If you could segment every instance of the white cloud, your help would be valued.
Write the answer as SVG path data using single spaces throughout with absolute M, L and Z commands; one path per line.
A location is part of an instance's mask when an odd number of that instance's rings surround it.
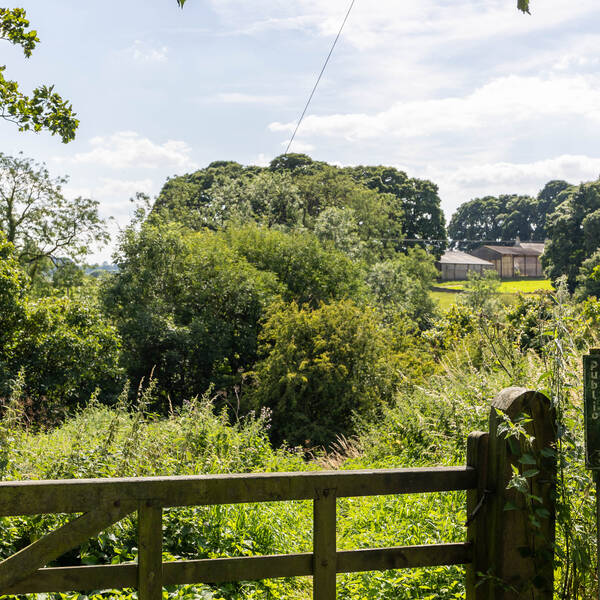
M 315 150 L 315 146 L 311 144 L 307 143 L 294 139 L 294 140 L 290 147 L 290 152 L 299 153 L 307 153 L 311 152 Z M 286 140 L 281 143 L 281 147 L 287 148 L 290 140 Z
M 132 46 L 126 51 L 136 61 L 146 63 L 163 63 L 167 62 L 168 49 L 165 45 L 158 47 L 153 47 L 146 43 L 140 40 L 135 40 Z
M 215 95 L 215 99 L 220 102 L 234 104 L 280 104 L 286 101 L 286 97 L 279 95 L 257 95 L 235 92 L 226 92 Z
M 542 3 L 535 3 L 532 16 L 523 15 L 517 11 L 515 2 L 504 0 L 457 0 L 442 3 L 437 0 L 379 0 L 375 2 L 357 2 L 344 32 L 344 38 L 359 49 L 377 46 L 389 48 L 389 43 L 409 37 L 414 41 L 415 37 L 437 38 L 436 41 L 484 39 L 517 35 L 546 29 L 586 15 L 599 9 L 596 0 L 580 0 L 576 3 L 566 0 L 546 0 Z M 335 35 L 348 6 L 348 0 L 297 0 L 291 3 L 280 0 L 259 0 L 249 3 L 244 0 L 211 0 L 213 10 L 219 14 L 224 22 L 241 33 L 258 34 L 272 30 L 304 30 L 308 33 L 330 36 Z
M 132 131 L 121 131 L 108 136 L 100 136 L 92 138 L 89 143 L 93 147 L 90 151 L 76 154 L 68 160 L 75 164 L 91 164 L 113 168 L 163 168 L 191 169 L 196 166 L 190 156 L 192 149 L 185 141 L 169 140 L 161 144 L 155 142 Z
M 134 197 L 137 192 L 141 192 L 149 195 L 155 192 L 157 187 L 155 183 L 152 179 L 148 178 L 137 180 L 125 180 L 109 178 L 99 178 L 95 184 L 90 186 L 81 186 L 68 184 L 65 188 L 66 195 L 71 198 L 79 196 L 88 197 L 100 201 L 101 205 L 101 212 L 106 215 L 110 215 L 118 218 L 124 216 L 129 217 L 132 205 L 130 199 Z
M 465 96 L 417 101 L 399 102 L 387 109 L 373 114 L 337 114 L 324 116 L 310 115 L 304 119 L 300 131 L 301 136 L 332 136 L 349 141 L 391 136 L 406 137 L 419 137 L 466 131 L 488 135 L 491 130 L 505 129 L 519 123 L 550 117 L 563 119 L 572 116 L 585 118 L 600 122 L 600 89 L 592 79 L 583 77 L 557 77 L 549 78 L 509 76 L 495 79 Z M 272 132 L 290 132 L 296 127 L 294 122 L 283 123 L 275 122 L 268 125 Z
M 273 157 L 264 153 L 259 153 L 255 160 L 254 160 L 252 164 L 256 164 L 258 166 L 265 167 L 269 166 L 270 163 Z
M 600 157 L 565 154 L 550 158 L 524 163 L 507 162 L 473 163 L 462 166 L 438 166 L 426 168 L 417 173 L 411 174 L 431 179 L 439 185 L 443 205 L 448 218 L 460 204 L 476 197 L 514 193 L 535 195 L 550 180 L 561 179 L 573 184 L 596 179 L 600 174 Z
M 507 187 L 532 192 L 551 179 L 564 179 L 574 183 L 597 178 L 600 174 L 600 158 L 595 158 L 583 155 L 567 155 L 526 163 L 520 163 L 501 162 L 461 168 L 453 171 L 449 179 L 462 187 L 468 188 L 492 186 L 496 189 Z

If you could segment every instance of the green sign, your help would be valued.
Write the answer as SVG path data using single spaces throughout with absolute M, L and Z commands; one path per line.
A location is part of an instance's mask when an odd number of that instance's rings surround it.
M 586 440 L 586 465 L 589 469 L 600 470 L 600 349 L 592 349 L 589 355 L 583 357 L 584 385 L 585 438 Z

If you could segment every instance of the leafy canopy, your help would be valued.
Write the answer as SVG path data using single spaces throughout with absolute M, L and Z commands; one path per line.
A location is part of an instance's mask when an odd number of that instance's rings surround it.
M 557 209 L 549 216 L 547 225 L 549 240 L 541 259 L 547 273 L 555 283 L 564 274 L 567 278 L 567 284 L 570 292 L 574 291 L 578 283 L 578 277 L 584 262 L 592 256 L 600 246 L 600 181 L 594 181 L 575 186 L 570 186 L 557 195 Z M 587 262 L 586 269 L 591 265 Z
M 35 88 L 30 96 L 23 93 L 17 82 L 5 78 L 4 73 L 6 66 L 0 65 L 0 117 L 18 125 L 20 131 L 34 130 L 33 131 L 47 130 L 53 135 L 57 135 L 66 143 L 73 140 L 79 123 L 70 103 L 54 91 L 54 86 L 43 85 Z M 30 30 L 25 10 L 21 8 L 0 8 L 0 39 L 21 47 L 25 56 L 29 58 L 39 41 L 36 30 Z
M 406 251 L 408 247 L 402 240 L 407 237 L 425 240 L 433 238 L 441 241 L 433 250 L 438 253 L 443 250 L 446 238 L 445 223 L 437 188 L 432 182 L 410 178 L 405 173 L 390 167 L 371 167 L 341 168 L 317 161 L 304 154 L 291 154 L 274 158 L 268 168 L 241 165 L 235 162 L 214 162 L 204 169 L 168 180 L 156 201 L 153 212 L 166 213 L 196 229 L 207 227 L 217 230 L 229 222 L 246 223 L 252 222 L 282 230 L 304 229 L 314 232 L 322 242 L 330 242 L 350 257 L 371 263 L 390 258 L 398 251 Z
M 219 390 L 239 383 L 240 373 L 256 360 L 257 340 L 261 319 L 266 308 L 283 289 L 275 275 L 258 269 L 228 246 L 227 241 L 215 233 L 205 230 L 194 232 L 177 223 L 165 223 L 152 218 L 137 231 L 130 229 L 124 234 L 116 260 L 119 270 L 107 283 L 103 293 L 105 309 L 114 318 L 123 339 L 125 365 L 130 379 L 136 383 L 154 373 L 162 399 L 169 395 L 174 402 L 203 393 L 212 382 Z
M 11 157 L 0 152 L 0 230 L 15 247 L 19 259 L 33 278 L 40 273 L 48 261 L 57 262 L 62 258 L 78 259 L 87 254 L 94 243 L 103 243 L 107 241 L 106 222 L 98 214 L 99 201 L 80 197 L 68 200 L 62 193 L 62 185 L 68 180 L 64 177 L 52 178 L 45 166 L 23 157 Z

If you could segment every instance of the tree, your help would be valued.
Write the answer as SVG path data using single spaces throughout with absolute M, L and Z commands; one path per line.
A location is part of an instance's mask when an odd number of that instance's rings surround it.
M 88 300 L 74 299 L 49 296 L 38 300 L 28 298 L 24 304 L 24 315 L 11 332 L 11 338 L 0 350 L 0 397 L 6 397 L 10 390 L 10 382 L 21 372 L 24 378 L 24 395 L 33 401 L 34 410 L 45 410 L 51 405 L 58 409 L 73 408 L 88 401 L 92 394 L 97 393 L 101 401 L 110 402 L 115 398 L 124 382 L 119 362 L 121 343 L 115 327 L 107 321 L 96 305 Z
M 260 271 L 273 273 L 283 285 L 282 290 L 283 298 L 289 302 L 294 301 L 300 305 L 307 304 L 314 308 L 318 307 L 321 303 L 344 298 L 352 298 L 357 301 L 364 296 L 366 291 L 363 281 L 364 274 L 360 265 L 355 263 L 340 251 L 331 246 L 323 246 L 313 234 L 305 231 L 296 231 L 284 232 L 250 224 L 241 227 L 230 226 L 223 235 L 229 247 Z
M 570 292 L 574 291 L 577 285 L 577 278 L 583 263 L 600 247 L 600 181 L 594 181 L 576 186 L 572 186 L 562 191 L 557 198 L 558 207 L 549 217 L 547 223 L 547 230 L 549 239 L 541 259 L 546 272 L 551 279 L 555 281 L 564 274 L 567 278 L 567 285 Z
M 371 267 L 366 279 L 374 295 L 378 305 L 391 320 L 401 317 L 410 321 L 422 329 L 426 329 L 431 325 L 435 312 L 435 304 L 430 295 L 431 286 L 438 276 L 438 272 L 434 265 L 434 257 L 421 248 L 415 248 L 408 251 L 406 255 L 402 254 L 395 258 L 375 264 Z
M 54 86 L 43 85 L 34 89 L 31 96 L 27 96 L 20 90 L 17 82 L 4 78 L 5 66 L 0 66 L 0 117 L 18 125 L 20 131 L 32 130 L 37 131 L 44 129 L 50 131 L 52 135 L 58 134 L 64 143 L 73 140 L 79 123 L 70 103 L 54 91 Z M 21 47 L 25 56 L 29 58 L 39 41 L 36 30 L 30 30 L 25 10 L 21 8 L 10 9 L 6 8 L 0 8 L 0 39 Z
M 600 248 L 590 257 L 583 261 L 577 279 L 576 297 L 581 300 L 594 296 L 600 299 Z
M 538 240 L 544 240 L 547 236 L 547 219 L 556 209 L 559 203 L 559 198 L 561 193 L 572 185 L 563 180 L 550 180 L 540 191 L 537 196 L 538 206 L 538 212 L 540 216 L 539 223 L 539 227 Z
M 38 301 L 27 296 L 28 278 L 20 266 L 12 244 L 7 242 L 0 231 L 0 399 L 10 394 L 11 382 L 22 372 L 24 385 L 23 392 L 26 397 L 34 401 L 33 410 L 39 410 L 43 404 L 54 403 L 63 408 L 87 401 L 92 393 L 99 387 L 101 399 L 107 400 L 115 396 L 122 382 L 120 369 L 118 365 L 120 342 L 114 327 L 106 322 L 96 305 L 86 300 L 76 300 L 51 296 Z
M 226 389 L 240 382 L 242 372 L 250 368 L 256 359 L 257 339 L 265 309 L 284 290 L 275 275 L 258 269 L 229 247 L 225 239 L 210 231 L 194 232 L 175 222 L 166 223 L 151 217 L 138 232 L 131 228 L 124 233 L 116 259 L 119 271 L 106 282 L 102 294 L 105 309 L 115 320 L 123 340 L 124 360 L 129 378 L 136 383 L 154 373 L 162 400 L 169 397 L 176 403 L 204 393 L 211 383 L 219 389 Z
M 98 215 L 99 202 L 84 198 L 66 199 L 60 187 L 68 180 L 64 177 L 52 178 L 44 165 L 36 164 L 33 160 L 21 157 L 11 157 L 0 153 L 0 229 L 15 247 L 19 260 L 26 268 L 33 280 L 44 267 L 44 263 L 62 258 L 78 259 L 88 253 L 94 243 L 107 242 L 106 222 Z
M 537 198 L 524 195 L 508 194 L 473 199 L 461 205 L 451 218 L 448 230 L 449 236 L 460 249 L 470 250 L 485 242 L 495 242 L 515 240 L 518 238 L 522 241 L 543 241 L 546 236 L 546 223 L 549 214 L 555 209 L 559 191 L 570 184 L 560 181 L 550 181 L 540 192 Z
M 5 239 L 4 235 L 0 231 L 0 347 L 4 347 L 11 338 L 15 330 L 23 319 L 25 314 L 24 302 L 27 285 L 27 276 L 20 267 L 14 252 L 14 246 Z
M 270 227 L 289 230 L 303 228 L 313 231 L 318 226 L 325 240 L 322 212 L 330 209 L 343 210 L 356 222 L 355 232 L 360 241 L 361 257 L 370 262 L 388 258 L 396 252 L 402 235 L 403 207 L 392 194 L 375 188 L 371 189 L 344 169 L 314 161 L 305 155 L 293 154 L 275 158 L 268 169 L 257 167 L 245 167 L 234 162 L 218 162 L 196 172 L 168 180 L 156 200 L 153 211 L 178 220 L 195 229 L 206 227 L 216 230 L 229 222 L 244 223 L 253 222 Z M 328 239 L 342 241 L 340 249 L 348 247 L 336 233 Z M 429 220 L 425 213 L 423 220 Z
M 448 230 L 450 238 L 456 242 L 461 249 L 470 250 L 486 242 L 502 241 L 514 239 L 518 236 L 524 241 L 531 239 L 532 227 L 531 205 L 535 200 L 526 196 L 510 195 L 502 195 L 498 197 L 490 196 L 473 199 L 459 206 L 451 219 Z
M 395 232 L 399 238 L 403 237 L 412 240 L 423 239 L 422 247 L 430 247 L 436 255 L 440 256 L 445 248 L 446 232 L 444 215 L 442 210 L 437 186 L 429 181 L 409 178 L 407 174 L 392 167 L 376 166 L 359 166 L 343 170 L 348 173 L 357 181 L 362 183 L 370 189 L 376 190 L 381 194 L 387 194 L 393 197 L 389 211 L 390 221 L 396 224 Z M 405 243 L 400 239 L 396 239 L 394 245 L 397 250 L 404 250 L 416 246 L 414 241 Z M 435 240 L 432 246 L 427 240 Z M 402 235 L 398 234 L 402 228 Z
M 313 445 L 331 444 L 339 434 L 348 435 L 354 431 L 354 418 L 370 416 L 385 402 L 390 401 L 396 385 L 400 379 L 398 358 L 392 349 L 391 335 L 382 326 L 374 310 L 358 306 L 347 299 L 322 306 L 313 311 L 294 304 L 277 306 L 272 309 L 260 338 L 262 358 L 254 368 L 255 386 L 250 392 L 253 407 L 267 407 L 272 410 L 272 439 L 277 444 L 286 441 L 293 445 Z

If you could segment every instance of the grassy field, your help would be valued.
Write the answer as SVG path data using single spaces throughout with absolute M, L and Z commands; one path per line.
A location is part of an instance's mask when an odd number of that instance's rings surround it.
M 431 291 L 430 294 L 433 299 L 438 303 L 439 307 L 443 310 L 447 310 L 453 305 L 457 303 L 458 297 L 461 294 L 451 292 Z
M 510 303 L 512 297 L 518 293 L 530 294 L 542 291 L 548 291 L 553 289 L 549 279 L 526 279 L 501 281 L 499 290 L 507 304 Z M 436 290 L 431 292 L 431 296 L 439 305 L 442 310 L 445 310 L 456 303 L 460 295 L 460 291 L 464 289 L 465 281 L 448 281 L 436 285 Z M 448 291 L 441 291 L 442 288 Z

